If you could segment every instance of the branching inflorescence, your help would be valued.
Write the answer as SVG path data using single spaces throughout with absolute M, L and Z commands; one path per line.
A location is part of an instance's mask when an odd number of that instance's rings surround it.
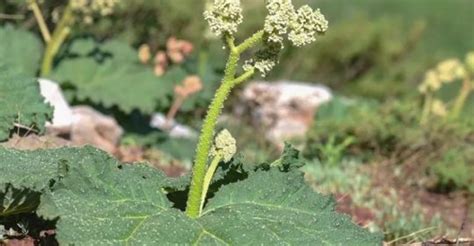
M 469 95 L 474 89 L 474 51 L 467 54 L 464 64 L 458 59 L 449 59 L 440 63 L 434 68 L 426 72 L 424 81 L 420 85 L 418 88 L 419 92 L 424 95 L 424 107 L 421 119 L 421 123 L 427 123 L 430 113 L 443 117 L 448 117 L 448 119 L 456 119 L 460 114 Z M 462 86 L 450 110 L 444 102 L 439 99 L 436 99 L 434 94 L 441 89 L 443 85 L 452 83 L 458 80 L 462 80 Z
M 227 97 L 235 86 L 249 79 L 258 71 L 264 78 L 278 63 L 279 55 L 283 48 L 285 39 L 289 40 L 294 46 L 300 47 L 316 41 L 316 37 L 325 33 L 328 27 L 328 22 L 318 9 L 314 11 L 310 6 L 305 5 L 296 10 L 291 0 L 266 0 L 267 15 L 262 29 L 252 35 L 240 44 L 236 45 L 234 35 L 238 30 L 238 26 L 243 22 L 242 9 L 240 0 L 215 0 L 204 13 L 204 17 L 208 22 L 212 33 L 222 38 L 229 52 L 229 56 L 226 66 L 225 73 L 220 86 L 216 92 L 213 100 L 210 105 L 205 118 L 197 146 L 192 179 L 186 210 L 187 215 L 193 218 L 199 217 L 205 200 L 208 187 L 219 162 L 230 160 L 236 151 L 235 141 L 226 129 L 218 134 L 213 145 L 213 140 L 216 123 Z M 237 75 L 241 55 L 255 47 L 259 48 L 251 58 L 242 63 L 242 73 Z M 208 161 L 211 156 L 212 162 L 208 165 Z

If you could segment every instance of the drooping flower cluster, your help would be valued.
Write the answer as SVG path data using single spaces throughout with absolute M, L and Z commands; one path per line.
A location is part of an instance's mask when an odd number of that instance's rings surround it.
M 84 22 L 88 24 L 92 23 L 93 16 L 97 14 L 104 16 L 111 15 L 114 11 L 115 8 L 120 1 L 121 0 L 71 0 L 70 3 L 71 8 L 76 12 L 81 14 L 83 16 Z
M 227 129 L 224 129 L 216 136 L 214 145 L 213 146 L 210 152 L 210 155 L 214 157 L 218 155 L 221 155 L 223 160 L 226 162 L 230 161 L 235 154 L 237 149 L 236 146 L 236 140 L 235 140 Z
M 239 24 L 241 24 L 243 20 L 242 11 L 240 0 L 215 0 L 213 5 L 210 6 L 210 9 L 204 12 L 204 17 L 208 22 L 211 30 L 215 35 L 220 36 L 223 34 L 233 34 L 237 32 L 237 28 Z

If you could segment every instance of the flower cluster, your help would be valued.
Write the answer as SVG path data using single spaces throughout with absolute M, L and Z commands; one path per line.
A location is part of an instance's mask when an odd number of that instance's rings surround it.
M 268 0 L 266 6 L 268 11 L 268 15 L 265 19 L 264 29 L 268 42 L 283 42 L 285 35 L 288 34 L 288 39 L 296 46 L 301 46 L 309 44 L 316 40 L 316 34 L 324 34 L 328 27 L 328 22 L 318 9 L 314 11 L 310 6 L 305 5 L 296 10 L 296 12 L 291 0 Z
M 315 12 L 310 6 L 306 5 L 297 10 L 297 18 L 291 22 L 291 31 L 288 36 L 288 39 L 296 46 L 303 46 L 311 43 L 316 41 L 316 34 L 324 34 L 328 27 L 328 22 L 318 8 Z
M 447 107 L 446 106 L 444 102 L 438 99 L 435 99 L 432 104 L 431 107 L 430 111 L 436 115 L 441 117 L 445 117 L 448 113 Z
M 235 154 L 236 152 L 236 140 L 235 140 L 227 129 L 224 129 L 216 136 L 214 145 L 213 146 L 210 152 L 210 155 L 214 157 L 218 155 L 221 155 L 224 161 L 226 162 L 230 161 Z
M 169 63 L 178 64 L 182 63 L 192 52 L 194 48 L 193 44 L 189 41 L 177 39 L 175 37 L 171 37 L 167 40 L 166 47 L 166 51 L 161 50 L 157 51 L 154 57 L 152 62 L 154 67 L 154 72 L 157 77 L 162 76 L 166 71 L 168 67 Z M 138 56 L 141 63 L 145 64 L 149 64 L 152 58 L 151 47 L 147 44 L 143 44 L 139 47 Z
M 199 76 L 192 75 L 194 76 L 189 76 L 185 78 L 182 85 L 176 85 L 174 91 L 177 96 L 185 98 L 200 91 L 203 87 L 202 82 Z
M 88 24 L 92 23 L 93 15 L 98 14 L 104 16 L 110 15 L 113 13 L 114 9 L 120 0 L 71 0 L 70 5 L 73 10 L 83 15 L 84 22 Z
M 328 22 L 318 9 L 314 10 L 306 4 L 296 11 L 291 0 L 268 0 L 266 6 L 269 14 L 266 16 L 263 30 L 265 34 L 264 47 L 262 51 L 257 52 L 255 59 L 251 59 L 246 62 L 243 68 L 246 72 L 251 69 L 255 69 L 259 71 L 263 78 L 278 62 L 279 54 L 283 47 L 283 41 L 287 35 L 294 46 L 303 46 L 311 43 L 315 41 L 318 34 L 324 34 L 328 27 Z
M 242 23 L 243 19 L 242 13 L 242 9 L 240 4 L 240 0 L 215 0 L 213 5 L 211 5 L 210 9 L 204 12 L 204 17 L 208 22 L 211 30 L 215 35 L 220 36 L 223 34 L 233 34 L 237 32 L 238 25 Z
M 291 0 L 269 0 L 266 6 L 269 14 L 265 17 L 264 30 L 267 36 L 267 40 L 271 42 L 277 42 L 282 43 L 284 40 L 284 35 L 287 34 L 290 21 L 296 19 L 296 14 Z
M 457 59 L 449 59 L 438 64 L 436 68 L 430 70 L 425 74 L 425 78 L 422 84 L 418 88 L 420 92 L 424 94 L 434 92 L 440 89 L 444 83 L 450 83 L 456 80 L 464 78 L 466 75 L 466 69 L 464 65 Z
M 449 113 L 449 118 L 453 119 L 459 116 L 466 100 L 474 88 L 474 80 L 472 79 L 474 75 L 474 51 L 467 54 L 464 64 L 460 59 L 449 59 L 441 62 L 434 68 L 426 72 L 424 80 L 417 89 L 425 96 L 425 101 L 423 113 L 421 121 L 423 123 L 427 121 L 428 115 L 432 113 L 437 116 L 446 117 Z M 435 93 L 445 84 L 452 83 L 459 80 L 462 81 L 461 89 L 457 97 L 454 101 L 454 105 L 449 107 L 449 110 L 445 103 L 435 97 Z
M 250 59 L 246 61 L 243 67 L 244 71 L 248 71 L 252 69 L 259 71 L 262 77 L 266 77 L 267 73 L 271 71 L 278 62 L 279 58 L 279 54 L 282 48 L 283 44 L 278 42 L 268 42 L 262 50 L 258 51 L 255 55 L 255 59 Z

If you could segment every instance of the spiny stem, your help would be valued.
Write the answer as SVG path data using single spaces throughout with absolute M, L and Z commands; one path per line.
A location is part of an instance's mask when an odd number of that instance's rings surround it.
M 235 45 L 233 36 L 225 35 L 225 41 L 230 51 L 223 79 L 220 86 L 217 90 L 207 112 L 198 141 L 192 174 L 191 184 L 187 202 L 186 213 L 190 218 L 199 218 L 202 204 L 202 197 L 206 195 L 207 191 L 204 192 L 206 169 L 209 151 L 212 145 L 215 127 L 219 116 L 221 114 L 224 103 L 234 86 L 248 79 L 254 74 L 254 70 L 248 71 L 235 79 L 236 71 L 241 54 L 248 49 L 262 42 L 263 38 L 263 31 L 260 31 L 250 37 L 237 47 Z
M 255 46 L 261 42 L 262 42 L 264 34 L 264 32 L 262 29 L 254 34 L 249 38 L 239 45 L 236 48 L 239 53 L 242 53 L 250 48 Z
M 51 39 L 51 35 L 49 31 L 43 16 L 39 7 L 36 1 L 37 0 L 31 0 L 30 4 L 29 5 L 34 15 L 40 29 L 40 31 L 45 42 L 46 43 L 48 43 Z
M 237 85 L 247 80 L 253 76 L 255 72 L 255 71 L 254 67 L 253 69 L 247 71 L 238 77 L 236 78 L 232 81 L 234 85 Z
M 204 180 L 208 158 L 208 154 L 212 144 L 215 126 L 216 126 L 217 120 L 221 112 L 226 99 L 230 93 L 233 86 L 232 80 L 234 79 L 240 55 L 241 54 L 236 53 L 231 50 L 227 63 L 223 80 L 222 80 L 221 85 L 216 92 L 214 98 L 209 107 L 205 118 L 203 124 L 196 151 L 195 160 L 192 173 L 192 179 L 187 203 L 186 214 L 192 218 L 197 218 L 200 214 L 200 209 Z M 227 40 L 231 40 L 228 37 Z
M 202 196 L 201 198 L 200 213 L 202 213 L 202 211 L 209 187 L 212 179 L 220 161 L 222 160 L 222 155 L 217 154 L 213 159 L 206 173 L 204 180 Z

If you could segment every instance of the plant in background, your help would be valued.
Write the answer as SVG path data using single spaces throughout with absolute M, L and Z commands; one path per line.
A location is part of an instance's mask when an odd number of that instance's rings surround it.
M 202 83 L 201 79 L 197 76 L 187 76 L 184 80 L 182 85 L 176 85 L 174 89 L 174 93 L 175 95 L 174 100 L 166 116 L 166 126 L 170 126 L 176 115 L 178 111 L 181 107 L 187 98 L 194 94 L 199 92 L 202 88 Z
M 467 144 L 458 148 L 448 150 L 441 159 L 431 165 L 429 170 L 435 175 L 437 182 L 435 188 L 443 192 L 448 192 L 454 190 L 460 190 L 464 189 L 474 194 L 474 176 L 471 174 L 474 173 L 474 147 Z
M 46 48 L 44 53 L 40 72 L 41 76 L 46 76 L 50 74 L 53 65 L 54 59 L 62 45 L 70 34 L 75 23 L 81 21 L 91 25 L 95 16 L 106 16 L 112 14 L 115 6 L 118 4 L 119 0 L 70 0 L 64 8 L 60 17 L 57 16 L 57 23 L 51 34 L 39 7 L 37 0 L 28 0 L 29 7 L 33 11 L 45 43 L 46 43 Z
M 344 138 L 342 142 L 338 142 L 335 135 L 331 135 L 326 143 L 322 143 L 318 144 L 316 148 L 320 151 L 320 159 L 326 164 L 332 166 L 336 166 L 340 163 L 344 156 L 345 152 L 349 146 L 355 142 L 355 138 L 352 136 L 348 136 Z
M 213 5 L 203 15 L 208 22 L 211 30 L 216 35 L 222 37 L 229 52 L 229 57 L 225 69 L 225 73 L 220 86 L 217 90 L 214 98 L 210 105 L 203 124 L 196 151 L 196 155 L 192 173 L 192 178 L 186 211 L 187 215 L 193 218 L 199 218 L 203 196 L 203 189 L 208 159 L 216 124 L 226 99 L 234 87 L 250 78 L 258 71 L 264 77 L 278 62 L 278 57 L 283 47 L 283 42 L 286 37 L 296 46 L 306 45 L 316 40 L 316 36 L 324 33 L 329 24 L 319 10 L 314 10 L 306 4 L 296 11 L 290 0 L 268 0 L 266 6 L 268 10 L 263 29 L 257 32 L 240 44 L 236 44 L 234 36 L 243 20 L 242 11 L 239 0 L 215 0 Z M 254 47 L 259 47 L 258 51 L 254 53 L 253 58 L 246 60 L 243 66 L 244 73 L 236 76 L 240 58 L 243 53 Z
M 467 53 L 467 55 L 464 63 L 457 59 L 448 59 L 438 64 L 436 68 L 429 70 L 425 75 L 425 79 L 418 89 L 420 93 L 424 95 L 424 103 L 423 110 L 420 121 L 423 124 L 427 123 L 431 114 L 432 114 L 450 119 L 457 119 L 460 115 L 469 96 L 474 89 L 474 52 Z M 436 92 L 440 90 L 443 85 L 452 83 L 458 80 L 462 80 L 462 85 L 458 94 L 451 107 L 449 107 L 441 100 L 435 97 Z
M 153 60 L 154 73 L 158 76 L 162 76 L 166 71 L 170 63 L 176 64 L 180 64 L 184 62 L 187 57 L 191 54 L 194 49 L 193 45 L 190 41 L 176 39 L 175 37 L 170 37 L 166 43 L 166 51 L 161 50 L 157 51 L 153 59 L 151 55 L 151 47 L 147 44 L 142 44 L 139 48 L 139 57 L 140 61 L 144 64 L 149 64 L 151 60 Z

